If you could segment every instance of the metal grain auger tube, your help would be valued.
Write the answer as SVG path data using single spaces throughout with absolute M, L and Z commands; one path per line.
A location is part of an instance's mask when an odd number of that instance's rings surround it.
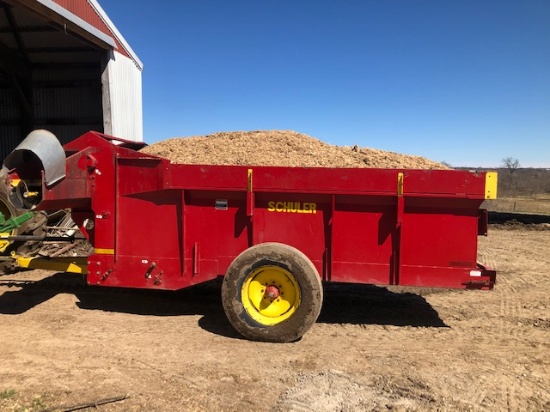
M 8 199 L 16 209 L 32 210 L 40 203 L 42 196 L 42 185 L 51 186 L 65 177 L 65 152 L 58 140 L 51 132 L 44 130 L 34 130 L 5 158 L 0 175 L 2 184 L 7 186 Z

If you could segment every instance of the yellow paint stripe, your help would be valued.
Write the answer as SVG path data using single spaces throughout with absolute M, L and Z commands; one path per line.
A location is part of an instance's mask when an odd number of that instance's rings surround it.
M 398 196 L 402 196 L 403 194 L 404 176 L 405 175 L 401 172 L 399 172 L 397 176 L 397 192 Z
M 248 169 L 248 183 L 247 188 L 248 192 L 252 192 L 253 182 L 253 169 Z
M 114 255 L 114 249 L 108 249 L 98 248 L 94 248 L 94 253 L 97 254 L 110 255 Z
M 15 256 L 15 258 L 17 265 L 23 268 L 34 269 L 42 269 L 81 274 L 87 274 L 87 258 L 84 257 L 80 258 L 69 257 L 71 258 L 33 258 L 29 257 Z
M 497 172 L 487 172 L 486 174 L 485 191 L 485 199 L 496 199 L 497 197 L 498 174 Z

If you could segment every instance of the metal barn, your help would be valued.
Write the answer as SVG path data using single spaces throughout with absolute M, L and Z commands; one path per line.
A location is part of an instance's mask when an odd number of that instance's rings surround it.
M 142 63 L 109 18 L 96 0 L 0 0 L 0 155 L 2 160 L 31 130 L 42 128 L 51 131 L 64 143 L 69 141 L 88 131 L 93 130 L 135 141 L 143 141 L 142 118 L 142 90 L 141 81 Z

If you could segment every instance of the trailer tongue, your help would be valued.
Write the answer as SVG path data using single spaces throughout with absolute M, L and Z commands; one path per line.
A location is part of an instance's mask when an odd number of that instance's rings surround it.
M 72 217 L 95 249 L 86 261 L 87 282 L 95 285 L 176 290 L 224 276 L 221 298 L 228 318 L 238 332 L 251 339 L 282 342 L 294 341 L 306 332 L 317 319 L 322 303 L 322 281 L 475 289 L 491 289 L 495 282 L 495 271 L 477 263 L 477 236 L 487 234 L 487 212 L 479 207 L 484 200 L 496 197 L 496 174 L 449 170 L 413 170 L 190 165 L 172 164 L 166 159 L 140 153 L 135 144 L 90 131 L 63 147 L 48 134 L 34 132 L 4 161 L 3 180 L 16 207 L 37 210 L 71 209 Z

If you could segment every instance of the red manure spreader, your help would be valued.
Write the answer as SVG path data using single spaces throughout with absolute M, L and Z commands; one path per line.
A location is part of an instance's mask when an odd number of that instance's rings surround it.
M 288 342 L 297 340 L 314 324 L 320 312 L 323 299 L 323 282 L 335 282 L 473 289 L 491 289 L 495 283 L 496 271 L 477 263 L 477 239 L 487 233 L 487 212 L 480 208 L 484 199 L 496 198 L 496 173 L 455 170 L 428 170 L 195 165 L 172 164 L 169 160 L 138 152 L 143 145 L 90 131 L 62 147 L 50 132 L 39 130 L 31 133 L 4 161 L 1 184 L 7 187 L 10 200 L 17 209 L 36 210 L 70 209 L 72 218 L 93 247 L 93 253 L 81 263 L 73 262 L 87 277 L 88 284 L 102 286 L 177 290 L 222 277 L 222 303 L 230 323 L 246 338 L 263 341 Z

